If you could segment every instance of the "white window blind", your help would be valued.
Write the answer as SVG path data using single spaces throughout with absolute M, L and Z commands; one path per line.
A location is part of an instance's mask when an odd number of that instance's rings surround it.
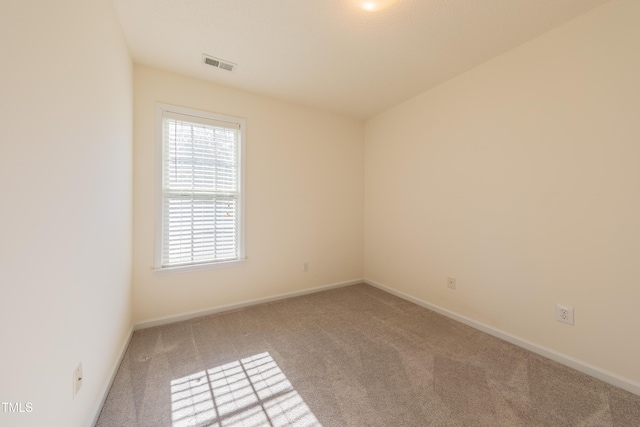
M 209 117 L 178 113 L 164 109 L 162 115 L 162 188 L 160 264 L 161 268 L 241 260 L 242 256 L 241 227 L 241 128 L 238 122 L 219 120 Z

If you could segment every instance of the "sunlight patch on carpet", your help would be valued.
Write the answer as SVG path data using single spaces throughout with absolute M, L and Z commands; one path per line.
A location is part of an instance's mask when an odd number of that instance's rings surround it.
M 267 426 L 287 426 L 292 425 L 308 427 L 322 426 L 270 355 L 265 352 L 171 381 L 172 427 L 189 427 L 207 425 L 219 427 L 226 426 L 250 427 Z

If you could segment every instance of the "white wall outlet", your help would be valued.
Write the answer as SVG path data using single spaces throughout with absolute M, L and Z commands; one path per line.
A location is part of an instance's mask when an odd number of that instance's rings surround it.
M 309 270 L 309 262 L 307 261 L 303 263 L 303 272 L 308 272 Z
M 75 370 L 74 369 L 73 376 L 73 398 L 76 398 L 75 397 L 82 386 L 83 378 L 82 363 L 80 362 Z
M 563 306 L 565 305 L 556 304 L 556 320 L 560 322 L 566 323 L 572 325 L 574 324 L 574 311 L 573 307 Z
M 447 287 L 451 289 L 456 289 L 456 279 L 453 277 L 448 277 L 447 280 Z

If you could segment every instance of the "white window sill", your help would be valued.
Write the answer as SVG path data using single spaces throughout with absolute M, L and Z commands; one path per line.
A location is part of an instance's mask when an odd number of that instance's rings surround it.
M 243 265 L 246 263 L 246 258 L 243 259 L 199 264 L 165 267 L 156 267 L 151 269 L 156 273 L 161 274 L 170 274 L 187 272 L 205 270 L 232 267 Z

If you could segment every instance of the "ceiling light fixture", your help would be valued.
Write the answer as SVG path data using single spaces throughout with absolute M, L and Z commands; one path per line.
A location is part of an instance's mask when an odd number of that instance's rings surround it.
M 398 0 L 356 0 L 357 5 L 362 9 L 372 12 L 381 10 L 385 9 L 390 6 Z

